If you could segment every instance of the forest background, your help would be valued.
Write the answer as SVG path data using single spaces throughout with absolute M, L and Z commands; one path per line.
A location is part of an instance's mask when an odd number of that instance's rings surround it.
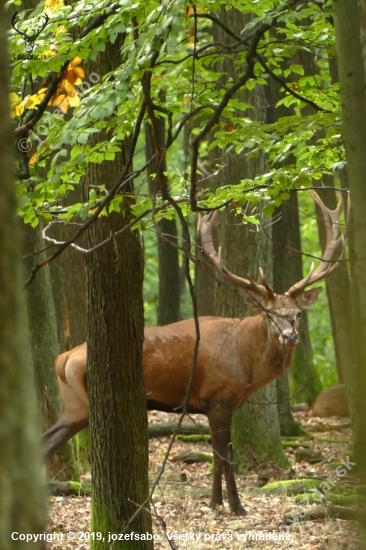
M 7 2 L 11 71 L 10 94 L 15 125 L 18 213 L 26 224 L 22 229 L 26 256 L 28 321 L 39 404 L 45 428 L 53 422 L 61 409 L 50 366 L 58 353 L 85 340 L 86 335 L 91 348 L 91 395 L 99 407 L 91 426 L 109 408 L 95 382 L 104 374 L 98 368 L 107 352 L 114 366 L 123 352 L 131 359 L 124 375 L 111 369 L 111 384 L 124 396 L 130 387 L 137 388 L 135 404 L 120 404 L 119 414 L 128 425 L 111 427 L 109 446 L 114 449 L 138 433 L 143 441 L 146 420 L 139 416 L 144 399 L 141 375 L 142 310 L 144 306 L 146 324 L 165 324 L 196 313 L 244 315 L 246 311 L 226 287 L 207 276 L 199 288 L 200 270 L 195 271 L 195 227 L 197 213 L 223 207 L 219 235 L 224 260 L 233 268 L 254 277 L 260 264 L 278 291 L 293 276 L 321 257 L 322 234 L 306 189 L 324 186 L 328 203 L 334 206 L 337 192 L 343 190 L 345 203 L 350 189 L 354 217 L 349 232 L 349 263 L 344 261 L 323 296 L 304 324 L 303 345 L 294 364 L 290 394 L 311 404 L 322 388 L 343 380 L 346 385 L 354 431 L 354 456 L 362 469 L 364 450 L 363 420 L 366 404 L 362 404 L 365 322 L 365 260 L 362 253 L 364 197 L 363 164 L 364 71 L 362 20 L 363 1 L 357 7 L 328 2 L 267 1 L 223 3 L 215 0 L 197 3 L 179 2 L 26 1 L 19 14 L 17 3 Z M 146 456 L 131 452 L 131 468 L 141 473 Z M 96 485 L 101 482 L 104 465 L 95 450 Z M 285 269 L 276 245 L 293 255 Z M 63 461 L 73 469 L 71 448 Z M 130 334 L 139 334 L 140 344 L 131 343 Z M 246 256 L 236 253 L 247 245 L 251 252 Z M 146 494 L 146 478 L 136 490 Z M 105 491 L 105 487 L 96 487 L 97 501 Z M 196 273 L 197 308 L 192 284 Z M 143 265 L 140 235 L 144 244 L 145 271 Z M 112 219 L 112 229 L 104 223 L 104 217 Z M 144 304 L 141 292 L 144 273 Z M 100 318 L 107 320 L 101 331 Z M 83 278 L 86 257 L 87 279 Z

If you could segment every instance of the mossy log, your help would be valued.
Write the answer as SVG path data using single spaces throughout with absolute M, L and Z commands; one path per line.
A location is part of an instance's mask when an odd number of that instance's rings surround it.
M 362 496 L 366 497 L 366 486 L 364 485 L 358 485 L 354 487 L 354 493 L 357 495 L 364 495 Z
M 172 458 L 171 461 L 173 462 L 177 461 L 181 461 L 188 464 L 202 462 L 212 462 L 213 458 L 213 457 L 212 453 L 195 451 L 190 451 L 192 452 L 188 452 L 180 453 Z
M 310 489 L 315 488 L 319 488 L 323 480 L 315 479 L 311 479 L 303 478 L 305 479 L 285 480 L 275 481 L 267 484 L 261 488 L 262 492 L 273 494 L 285 494 L 291 496 L 309 492 Z
M 356 494 L 338 494 L 328 493 L 323 495 L 325 504 L 327 501 L 332 504 L 341 506 L 364 505 L 366 504 L 366 499 L 364 496 Z M 301 505 L 315 504 L 319 504 L 320 499 L 319 494 L 309 493 L 302 494 L 298 494 L 295 498 L 295 503 Z
M 338 438 L 324 437 L 316 437 L 315 440 L 315 442 L 336 443 L 334 444 L 344 444 L 344 438 L 343 440 Z
M 306 430 L 310 430 L 313 432 L 321 432 L 336 431 L 345 429 L 351 427 L 351 422 L 343 422 L 345 423 L 333 424 L 305 424 L 304 427 Z
M 340 461 L 330 461 L 332 462 L 328 462 L 327 465 L 328 466 L 335 469 L 336 468 L 340 466 L 342 467 L 345 465 Z
M 189 443 L 193 443 L 210 442 L 211 439 L 209 434 L 194 434 L 186 435 L 180 434 L 182 435 L 177 435 L 176 440 L 179 441 Z
M 324 520 L 331 518 L 336 518 L 345 520 L 356 521 L 363 523 L 366 521 L 366 511 L 358 508 L 350 508 L 339 506 L 330 505 L 325 507 L 321 506 L 312 509 L 305 513 L 298 514 L 296 510 L 291 514 L 287 514 L 284 519 L 284 523 L 288 525 L 295 523 L 295 521 Z
M 65 482 L 57 481 L 53 481 L 48 484 L 50 494 L 57 496 L 89 496 L 91 493 L 91 482 L 85 482 L 81 483 L 76 481 L 69 481 Z
M 172 435 L 176 430 L 176 423 L 172 422 L 173 423 L 156 423 L 148 425 L 148 432 L 149 438 L 166 437 Z M 210 433 L 208 424 L 197 424 L 192 422 L 192 423 L 187 424 L 180 426 L 176 433 L 180 434 L 184 434 L 188 435 L 193 434 L 197 434 L 201 435 Z
M 320 452 L 313 449 L 300 448 L 295 451 L 295 462 L 299 462 L 304 461 L 308 462 L 310 464 L 314 464 L 322 462 L 325 460 L 323 456 Z
M 296 441 L 283 440 L 281 439 L 282 446 L 285 448 L 296 448 L 296 449 L 300 447 L 306 448 L 310 448 L 310 446 L 309 444 L 304 442 Z

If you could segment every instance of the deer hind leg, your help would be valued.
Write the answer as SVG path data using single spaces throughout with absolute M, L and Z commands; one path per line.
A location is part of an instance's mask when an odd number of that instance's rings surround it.
M 211 504 L 212 507 L 222 503 L 222 472 L 224 473 L 226 484 L 229 504 L 231 512 L 239 516 L 245 516 L 247 513 L 240 501 L 235 481 L 233 463 L 233 456 L 231 443 L 230 430 L 232 415 L 232 411 L 230 407 L 223 405 L 217 405 L 209 411 L 208 416 L 210 427 L 211 437 L 214 453 L 214 464 L 215 468 Z
M 62 380 L 58 379 L 61 396 L 64 406 L 64 410 L 58 422 L 43 434 L 44 450 L 47 455 L 61 445 L 70 439 L 77 433 L 87 426 L 89 422 L 89 413 L 88 406 L 80 396 L 76 393 L 72 387 Z

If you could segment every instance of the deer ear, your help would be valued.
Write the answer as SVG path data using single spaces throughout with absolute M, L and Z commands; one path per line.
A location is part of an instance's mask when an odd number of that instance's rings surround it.
M 307 291 L 302 292 L 297 298 L 296 300 L 297 304 L 301 310 L 305 310 L 313 306 L 322 290 L 322 287 L 317 287 L 311 289 Z

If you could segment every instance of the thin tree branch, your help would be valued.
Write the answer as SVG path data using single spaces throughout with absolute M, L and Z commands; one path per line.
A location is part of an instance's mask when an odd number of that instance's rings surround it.
M 321 112 L 332 113 L 332 111 L 325 109 L 317 104 L 311 100 L 299 94 L 287 85 L 287 83 L 279 76 L 274 73 L 267 64 L 262 56 L 257 52 L 257 58 L 259 62 L 269 75 L 276 81 L 280 84 L 282 88 L 288 92 L 289 94 L 307 104 L 314 108 L 316 111 Z

